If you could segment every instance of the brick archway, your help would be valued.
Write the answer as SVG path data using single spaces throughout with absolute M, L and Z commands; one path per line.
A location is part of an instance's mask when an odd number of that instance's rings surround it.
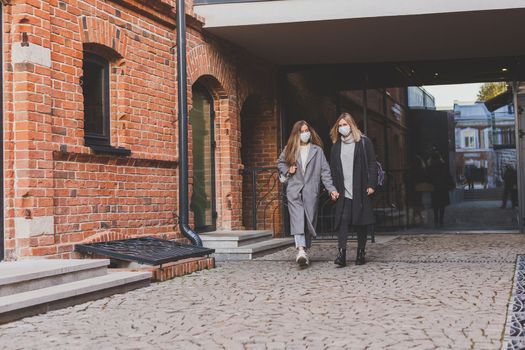
M 225 229 L 239 229 L 241 220 L 240 200 L 240 195 L 241 189 L 239 184 L 240 180 L 239 170 L 240 166 L 240 155 L 238 151 L 240 140 L 240 133 L 234 97 L 230 95 L 216 76 L 209 74 L 205 74 L 192 81 L 192 87 L 197 84 L 205 88 L 209 93 L 213 100 L 215 119 L 215 140 L 216 144 L 215 153 L 215 167 L 216 201 L 217 218 L 216 223 L 218 230 Z M 192 95 L 189 89 L 189 109 L 191 112 Z M 190 172 L 192 166 L 190 159 Z M 191 139 L 191 124 L 190 127 L 189 125 Z M 190 157 L 192 152 L 190 149 Z
M 116 52 L 121 57 L 126 57 L 127 43 L 127 36 L 124 31 L 115 25 L 109 22 L 96 17 L 91 17 L 83 16 L 78 19 L 82 44 L 97 44 L 108 48 Z

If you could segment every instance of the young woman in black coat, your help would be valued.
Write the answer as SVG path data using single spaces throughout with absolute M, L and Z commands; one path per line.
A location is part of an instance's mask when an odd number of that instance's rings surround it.
M 335 227 L 338 232 L 338 254 L 334 263 L 342 267 L 346 265 L 346 248 L 349 231 L 349 226 L 357 228 L 358 243 L 356 265 L 361 265 L 365 263 L 365 249 L 367 238 L 367 227 L 375 222 L 371 198 L 377 185 L 377 167 L 375 151 L 372 142 L 358 128 L 352 116 L 348 113 L 342 113 L 331 130 L 330 134 L 333 144 L 331 151 L 330 163 L 333 181 L 339 196 L 336 201 L 335 218 Z
M 450 204 L 449 191 L 452 191 L 455 187 L 455 183 L 450 173 L 447 165 L 439 153 L 436 151 L 431 154 L 429 162 L 428 173 L 429 181 L 433 186 L 433 190 L 431 193 L 431 203 L 434 213 L 434 224 L 436 228 L 444 226 L 445 207 Z

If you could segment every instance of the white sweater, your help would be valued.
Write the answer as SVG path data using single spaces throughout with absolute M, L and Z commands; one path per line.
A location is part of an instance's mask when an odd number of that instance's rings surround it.
M 306 167 L 307 158 L 309 153 L 310 147 L 310 143 L 307 144 L 303 146 L 302 144 L 300 147 L 300 155 L 301 159 L 302 169 L 301 169 L 303 174 L 305 173 Z
M 354 162 L 355 142 L 351 134 L 348 138 L 341 138 L 342 141 L 341 146 L 341 160 L 344 179 L 345 198 L 353 199 L 353 176 Z

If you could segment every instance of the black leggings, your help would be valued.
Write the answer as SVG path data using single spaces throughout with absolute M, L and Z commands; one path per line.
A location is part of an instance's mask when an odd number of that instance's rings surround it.
M 352 199 L 344 198 L 343 211 L 338 234 L 338 249 L 346 249 L 347 242 L 349 233 L 349 227 L 352 221 L 352 207 L 353 203 Z M 357 230 L 358 248 L 363 249 L 365 248 L 367 240 L 367 235 L 366 226 L 355 226 Z

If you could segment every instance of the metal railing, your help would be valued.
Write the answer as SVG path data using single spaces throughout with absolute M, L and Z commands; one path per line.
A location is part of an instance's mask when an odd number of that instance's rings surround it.
M 286 196 L 283 190 L 283 185 L 279 182 L 277 169 L 273 167 L 257 167 L 243 169 L 243 224 L 246 228 L 272 230 L 275 236 L 285 236 L 290 234 Z M 379 189 L 374 197 L 374 210 L 376 217 L 376 223 L 372 231 L 387 231 L 405 229 L 410 225 L 406 185 L 406 170 L 394 170 L 387 172 L 385 184 Z M 334 239 L 338 237 L 334 227 L 335 206 L 329 197 L 327 191 L 323 190 L 320 195 L 317 222 L 317 229 L 318 239 Z M 374 239 L 373 232 L 370 238 Z
M 284 220 L 281 215 L 283 206 L 285 205 L 285 197 L 283 194 L 283 188 L 279 181 L 277 168 L 271 167 L 255 167 L 253 168 L 247 168 L 243 170 L 243 225 L 254 230 L 267 229 L 271 229 L 276 235 L 281 235 L 283 230 L 282 227 Z

